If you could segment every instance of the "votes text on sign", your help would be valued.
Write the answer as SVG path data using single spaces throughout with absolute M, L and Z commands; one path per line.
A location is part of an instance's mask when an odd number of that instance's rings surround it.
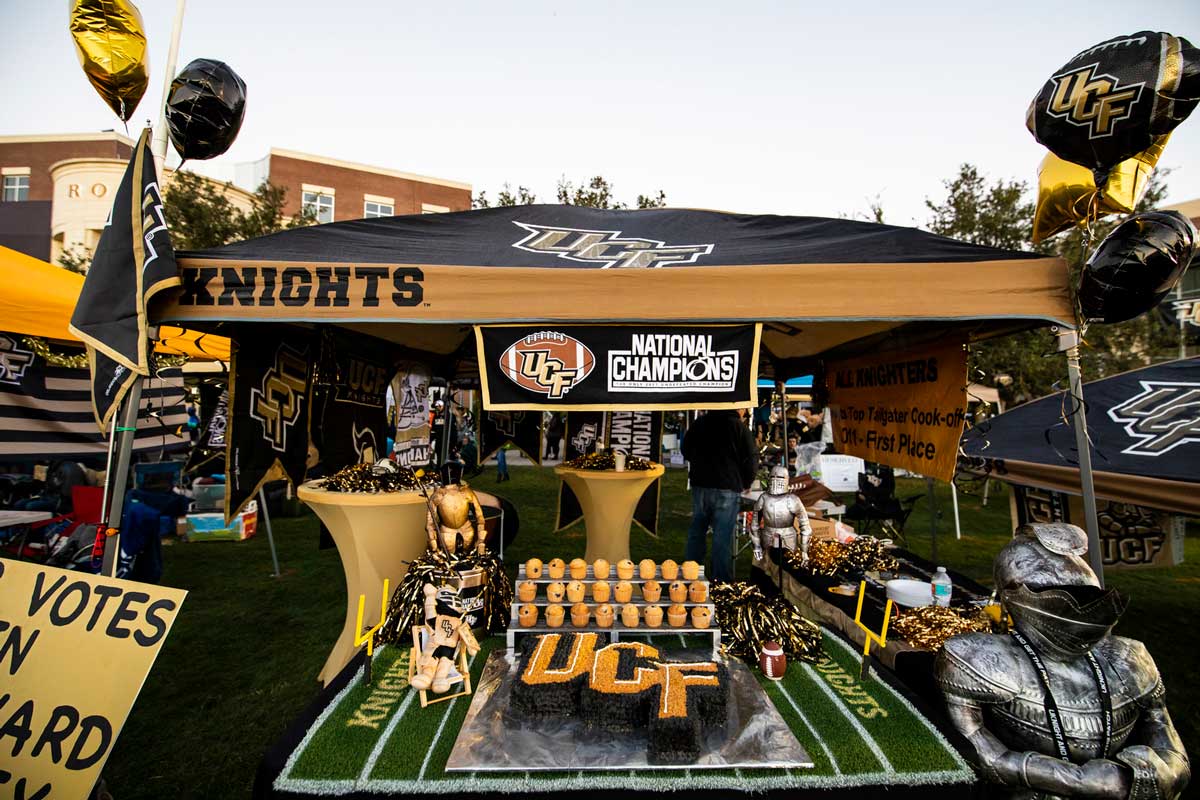
M 0 797 L 82 799 L 89 795 L 184 599 L 185 591 L 0 559 L 0 699 Z

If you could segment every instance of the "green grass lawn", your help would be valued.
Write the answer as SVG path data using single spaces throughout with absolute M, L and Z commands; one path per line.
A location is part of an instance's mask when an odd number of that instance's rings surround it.
M 264 534 L 244 543 L 200 543 L 167 548 L 163 582 L 190 592 L 105 769 L 106 780 L 117 799 L 176 797 L 226 798 L 248 796 L 259 757 L 319 690 L 316 677 L 341 626 L 345 606 L 344 581 L 335 550 L 317 551 L 317 525 L 314 516 L 275 520 L 275 533 L 283 577 L 271 578 L 271 561 Z M 1146 641 L 1164 676 L 1171 710 L 1190 752 L 1200 753 L 1200 690 L 1190 678 L 1198 664 L 1195 648 L 1180 636 L 1179 625 L 1189 620 L 1200 599 L 1200 539 L 1189 535 L 1186 562 L 1179 567 L 1136 573 L 1110 573 L 1110 584 L 1131 595 L 1132 603 L 1117 632 Z M 512 481 L 496 485 L 492 470 L 473 481 L 480 489 L 500 493 L 515 503 L 521 515 L 521 534 L 505 556 L 511 566 L 529 557 L 582 556 L 585 544 L 582 523 L 561 534 L 553 533 L 558 482 L 550 469 L 511 467 Z M 978 497 L 960 495 L 963 539 L 955 542 L 948 486 L 939 483 L 938 561 L 990 584 L 990 560 L 1010 534 L 1007 492 L 995 483 L 988 507 L 981 508 Z M 636 558 L 681 558 L 691 508 L 682 470 L 668 470 L 662 493 L 658 538 L 634 528 L 630 542 Z M 908 545 L 921 555 L 930 556 L 929 516 L 923 499 L 906 526 Z M 899 481 L 901 497 L 924 492 L 924 482 Z M 748 575 L 749 551 L 738 558 L 738 575 Z

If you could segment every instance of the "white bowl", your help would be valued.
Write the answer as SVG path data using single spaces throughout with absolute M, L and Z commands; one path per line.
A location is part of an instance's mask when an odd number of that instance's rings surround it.
M 933 604 L 932 587 L 930 582 L 911 579 L 897 579 L 886 582 L 887 597 L 898 604 L 910 607 L 928 606 Z

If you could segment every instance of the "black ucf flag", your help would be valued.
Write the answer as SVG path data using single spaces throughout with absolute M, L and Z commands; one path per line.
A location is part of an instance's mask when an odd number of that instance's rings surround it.
M 226 434 L 227 449 L 226 460 L 228 479 L 225 510 L 227 520 L 235 516 L 266 482 L 287 477 L 295 487 L 303 482 L 306 473 L 312 400 L 312 368 L 315 347 L 310 333 L 284 328 L 272 334 L 257 331 L 251 336 L 244 329 L 236 338 L 232 358 Z
M 326 473 L 331 474 L 348 465 L 375 462 L 386 455 L 387 420 L 386 409 L 386 393 L 393 374 L 390 343 L 369 336 L 348 332 L 326 330 L 322 335 L 316 387 L 318 391 L 317 412 L 320 423 L 313 437 Z
M 495 411 L 482 413 L 478 418 L 479 464 L 481 465 L 504 445 L 511 442 L 529 458 L 531 462 L 540 465 L 542 452 L 542 411 L 529 410 L 527 411 Z
M 150 375 L 147 306 L 156 294 L 181 283 L 165 220 L 155 166 L 149 145 L 150 129 L 144 129 L 115 197 L 112 211 L 103 231 L 68 328 L 87 345 L 92 381 L 93 411 L 101 428 L 106 430 L 116 408 L 138 375 Z

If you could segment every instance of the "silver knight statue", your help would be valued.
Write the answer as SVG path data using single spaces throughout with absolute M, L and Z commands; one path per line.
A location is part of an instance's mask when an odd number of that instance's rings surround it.
M 1154 662 L 1141 642 L 1110 634 L 1127 603 L 1113 590 L 1104 590 L 1083 556 L 1088 546 L 1085 532 L 1069 523 L 1024 525 L 994 559 L 995 588 L 1014 625 L 1008 634 L 969 633 L 949 639 L 938 658 L 935 671 L 953 723 L 974 746 L 983 775 L 1011 789 L 1013 798 L 1177 798 L 1190 778 L 1189 760 L 1164 704 L 1165 690 Z
M 807 563 L 809 543 L 812 531 L 806 511 L 800 499 L 789 491 L 789 481 L 787 469 L 781 466 L 773 467 L 769 475 L 768 490 L 760 495 L 756 502 L 752 519 L 752 539 L 754 560 L 762 561 L 765 547 L 796 550 L 797 538 L 797 522 L 801 537 L 800 548 L 803 560 Z

